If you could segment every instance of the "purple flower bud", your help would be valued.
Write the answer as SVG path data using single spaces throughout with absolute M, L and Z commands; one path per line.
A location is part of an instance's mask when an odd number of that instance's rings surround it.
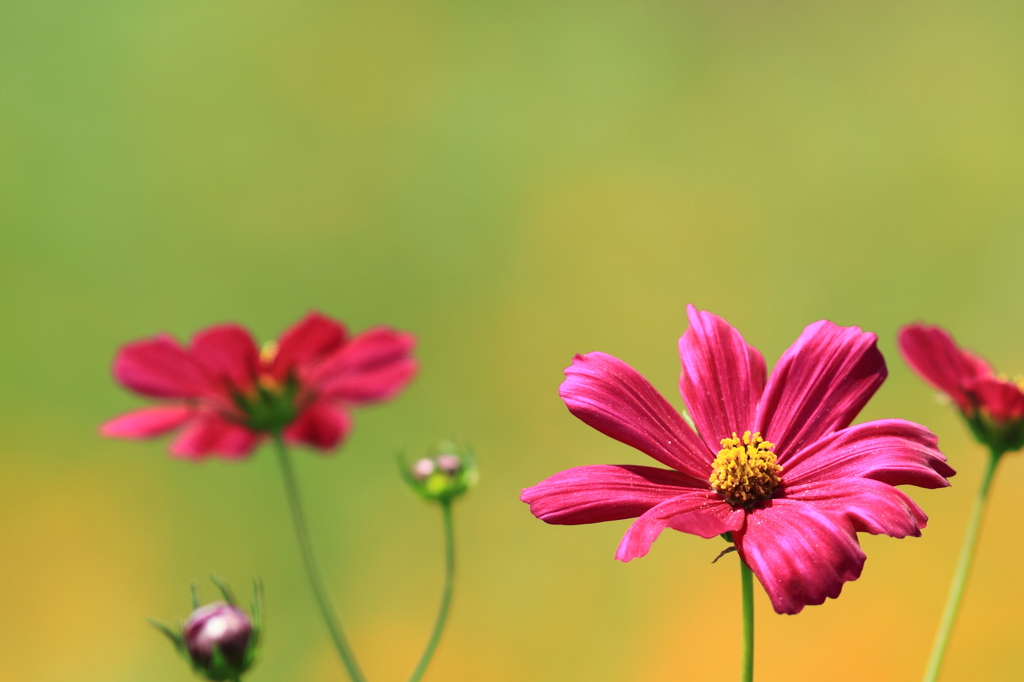
M 428 458 L 424 458 L 415 462 L 412 468 L 412 474 L 415 479 L 422 482 L 435 472 L 436 467 L 434 461 Z
M 209 665 L 213 656 L 215 647 L 219 649 L 228 663 L 239 670 L 244 665 L 246 653 L 252 631 L 252 624 L 248 615 L 237 607 L 221 602 L 213 602 L 195 610 L 184 624 L 182 635 L 186 646 L 190 655 L 197 665 L 204 667 Z
M 457 455 L 451 454 L 441 454 L 436 459 L 438 468 L 444 473 L 449 476 L 453 476 L 460 472 L 462 468 L 462 461 Z

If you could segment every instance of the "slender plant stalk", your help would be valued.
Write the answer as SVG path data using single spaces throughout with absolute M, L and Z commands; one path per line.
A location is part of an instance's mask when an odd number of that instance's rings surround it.
M 740 558 L 743 613 L 743 633 L 741 682 L 753 682 L 754 649 L 754 616 L 753 593 L 753 573 L 744 561 Z
M 330 599 L 316 561 L 302 507 L 295 474 L 287 448 L 279 432 L 274 432 L 273 436 L 284 481 L 294 529 L 298 542 L 309 581 L 326 626 L 335 646 L 352 682 L 367 682 L 346 639 L 340 623 L 331 605 Z
M 972 564 L 991 485 L 997 465 L 1003 453 L 992 449 L 981 482 L 970 518 L 955 573 L 924 677 L 924 682 L 933 682 L 937 680 L 965 588 Z
M 452 597 L 455 572 L 455 555 L 451 500 L 440 500 L 442 510 L 445 534 L 446 550 L 446 560 L 445 583 L 440 607 L 432 634 L 425 650 L 415 670 L 410 678 L 410 682 L 419 682 L 429 665 L 440 641 L 442 635 L 445 628 Z

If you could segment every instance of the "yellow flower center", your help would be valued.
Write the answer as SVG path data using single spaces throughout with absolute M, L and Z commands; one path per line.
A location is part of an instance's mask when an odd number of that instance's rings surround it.
M 259 354 L 261 362 L 265 365 L 270 365 L 276 357 L 279 347 L 277 342 L 273 340 L 266 342 L 262 347 Z
M 732 437 L 720 440 L 722 447 L 712 465 L 712 473 L 709 481 L 713 489 L 718 492 L 733 506 L 748 506 L 769 498 L 778 486 L 782 469 L 777 463 L 772 443 L 763 440 L 760 434 L 746 431 L 741 438 L 734 432 Z

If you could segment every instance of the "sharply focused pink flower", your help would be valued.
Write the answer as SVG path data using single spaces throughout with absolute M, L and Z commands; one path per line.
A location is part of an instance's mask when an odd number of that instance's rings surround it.
M 865 559 L 856 536 L 859 531 L 896 537 L 918 536 L 928 517 L 897 485 L 943 488 L 954 473 L 936 447 L 936 438 L 923 426 L 898 419 L 849 425 L 886 377 L 886 368 L 873 334 L 823 321 L 811 324 L 781 358 L 768 379 L 762 355 L 721 317 L 688 306 L 689 327 L 678 343 L 683 367 L 679 388 L 696 428 L 696 434 L 652 385 L 623 361 L 599 351 L 576 357 L 559 392 L 572 414 L 599 431 L 641 451 L 671 469 L 629 465 L 584 466 L 561 472 L 522 492 L 534 515 L 551 524 L 580 524 L 634 518 L 615 555 L 624 562 L 644 555 L 665 527 L 709 538 L 730 532 L 740 557 L 760 579 L 777 612 L 791 614 L 839 595 L 844 582 L 859 578 Z
M 124 386 L 142 395 L 166 401 L 160 406 L 133 411 L 103 424 L 101 431 L 105 436 L 141 439 L 156 436 L 184 426 L 170 448 L 174 455 L 192 460 L 214 454 L 232 458 L 246 457 L 266 434 L 280 429 L 286 441 L 328 450 L 339 444 L 352 426 L 348 408 L 391 398 L 407 385 L 418 367 L 410 355 L 415 343 L 413 336 L 380 326 L 349 338 L 343 325 L 314 311 L 286 331 L 277 342 L 269 342 L 260 349 L 245 328 L 230 324 L 211 327 L 196 334 L 186 349 L 168 334 L 130 343 L 120 349 L 113 364 L 113 375 Z
M 912 324 L 901 328 L 897 338 L 902 355 L 911 368 L 929 384 L 948 395 L 956 404 L 979 439 L 1002 452 L 1020 449 L 1024 444 L 1024 377 L 1011 380 L 1004 376 L 997 376 L 987 362 L 969 351 L 958 347 L 950 333 L 940 327 Z

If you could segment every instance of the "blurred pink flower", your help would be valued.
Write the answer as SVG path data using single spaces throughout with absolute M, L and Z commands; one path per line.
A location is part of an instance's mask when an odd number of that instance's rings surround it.
M 1019 449 L 1024 443 L 1024 376 L 1011 380 L 1004 375 L 997 376 L 985 360 L 970 352 L 957 346 L 951 334 L 941 327 L 916 324 L 904 326 L 899 332 L 898 343 L 904 359 L 916 373 L 928 383 L 950 397 L 956 404 L 979 439 L 1002 452 Z
M 904 358 L 913 370 L 927 382 L 950 397 L 965 415 L 971 416 L 978 410 L 984 410 L 996 420 L 1003 421 L 1021 418 L 1024 414 L 1024 380 L 1011 381 L 1004 377 L 997 377 L 988 363 L 983 359 L 964 349 L 958 347 L 950 333 L 939 327 L 912 323 L 902 328 L 898 336 L 898 343 Z
M 414 336 L 384 327 L 371 328 L 349 339 L 343 325 L 314 311 L 261 350 L 245 328 L 231 324 L 214 326 L 197 333 L 187 349 L 167 334 L 130 343 L 119 349 L 112 368 L 117 381 L 140 395 L 169 401 L 163 405 L 130 412 L 105 423 L 100 430 L 104 436 L 139 439 L 154 437 L 183 426 L 182 432 L 169 446 L 173 455 L 195 460 L 213 454 L 231 458 L 246 457 L 268 433 L 279 429 L 289 443 L 304 443 L 324 451 L 336 447 L 352 426 L 347 408 L 389 399 L 406 386 L 418 369 L 410 355 L 415 343 Z
M 952 474 L 930 430 L 900 419 L 849 425 L 884 380 L 887 372 L 873 334 L 821 320 L 809 326 L 778 362 L 769 379 L 762 355 L 721 317 L 688 306 L 690 325 L 678 343 L 683 367 L 679 386 L 696 428 L 696 434 L 648 381 L 622 361 L 599 351 L 576 357 L 559 392 L 572 414 L 599 431 L 646 454 L 672 470 L 636 465 L 583 466 L 556 474 L 521 493 L 534 515 L 551 524 L 580 524 L 634 518 L 615 555 L 624 562 L 645 555 L 662 530 L 669 528 L 709 538 L 730 532 L 740 557 L 756 573 L 777 612 L 791 614 L 839 595 L 844 582 L 858 579 L 866 558 L 856 537 L 859 531 L 896 537 L 919 536 L 928 518 L 910 498 L 893 486 L 907 484 L 928 488 L 946 487 Z

